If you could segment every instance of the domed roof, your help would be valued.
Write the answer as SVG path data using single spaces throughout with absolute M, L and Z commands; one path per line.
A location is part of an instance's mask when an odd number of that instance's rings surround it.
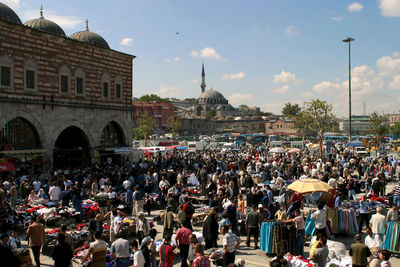
M 6 5 L 0 2 L 0 20 L 3 21 L 10 23 L 17 24 L 22 24 L 21 20 L 20 19 L 14 11 Z
M 199 104 L 228 104 L 228 102 L 221 93 L 213 89 L 211 89 L 206 91 L 201 94 L 198 100 L 199 102 Z
M 70 36 L 70 38 L 86 43 L 99 47 L 104 48 L 110 49 L 109 45 L 108 44 L 100 35 L 93 32 L 89 31 L 88 24 L 88 20 L 86 20 L 86 30 L 75 33 Z
M 46 32 L 55 35 L 63 37 L 67 37 L 63 29 L 58 25 L 54 22 L 44 18 L 43 15 L 43 8 L 41 7 L 40 13 L 40 17 L 36 19 L 34 19 L 27 21 L 24 25 L 40 31 Z

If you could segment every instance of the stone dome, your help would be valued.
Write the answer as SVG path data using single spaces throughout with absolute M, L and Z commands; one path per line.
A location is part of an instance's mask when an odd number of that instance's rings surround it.
M 200 105 L 201 104 L 228 104 L 228 102 L 221 93 L 213 89 L 211 89 L 202 93 L 198 99 Z
M 88 22 L 86 19 L 86 30 L 75 33 L 70 36 L 70 38 L 86 43 L 99 47 L 103 48 L 110 49 L 109 45 L 108 44 L 105 40 L 105 39 L 100 36 L 99 34 L 89 31 L 88 26 Z
M 0 20 L 3 21 L 10 23 L 23 25 L 20 19 L 14 11 L 6 5 L 0 2 Z
M 67 37 L 63 29 L 58 25 L 54 22 L 43 17 L 43 9 L 41 7 L 40 16 L 41 17 L 27 21 L 24 25 L 40 31 L 44 32 L 63 37 Z

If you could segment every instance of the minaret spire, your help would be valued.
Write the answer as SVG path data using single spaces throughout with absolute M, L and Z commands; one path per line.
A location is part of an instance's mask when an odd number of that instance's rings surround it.
M 201 92 L 204 93 L 206 88 L 205 79 L 204 62 L 202 65 L 202 76 L 201 74 L 202 78 L 202 82 L 200 88 L 201 86 Z

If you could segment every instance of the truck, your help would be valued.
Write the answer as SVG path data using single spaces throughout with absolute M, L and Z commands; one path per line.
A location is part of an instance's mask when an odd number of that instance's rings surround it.
M 205 150 L 207 146 L 207 143 L 203 141 L 199 141 L 195 142 L 188 142 L 187 148 L 188 146 L 188 152 L 192 152 L 201 151 Z

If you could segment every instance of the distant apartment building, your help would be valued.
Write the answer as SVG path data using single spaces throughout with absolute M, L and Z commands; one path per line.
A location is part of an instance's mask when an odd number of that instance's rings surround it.
M 161 102 L 152 101 L 148 102 L 133 102 L 133 120 L 136 125 L 138 120 L 143 113 L 148 113 L 154 120 L 156 124 L 156 129 L 164 133 L 166 129 L 168 124 L 168 119 L 175 116 L 174 108 L 173 104 L 169 103 Z
M 275 120 L 271 120 L 266 122 L 265 125 L 265 134 L 268 135 L 300 135 L 300 130 L 295 127 L 294 122 L 293 120 L 285 119 L 279 119 Z
M 396 122 L 400 122 L 400 114 L 387 114 L 387 116 L 388 122 L 390 126 L 394 125 Z
M 367 133 L 370 127 L 369 119 L 371 118 L 367 115 L 353 115 L 351 120 L 352 124 L 351 125 L 353 134 L 354 133 L 361 133 L 359 134 Z M 340 130 L 345 132 L 349 130 L 349 122 L 348 118 L 346 118 L 339 121 L 339 130 Z

